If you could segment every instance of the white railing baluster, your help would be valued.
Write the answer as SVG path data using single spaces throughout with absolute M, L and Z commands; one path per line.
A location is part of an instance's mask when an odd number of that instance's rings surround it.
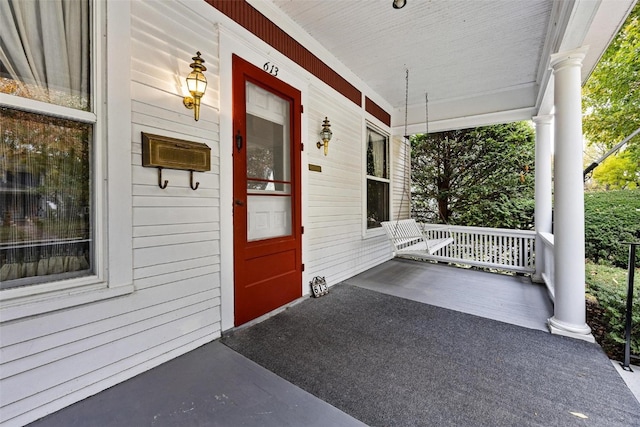
M 478 227 L 448 226 L 444 227 L 440 224 L 420 224 L 429 239 L 447 238 L 451 235 L 455 241 L 428 258 L 439 261 L 457 263 L 490 268 L 503 269 L 509 271 L 531 273 L 535 271 L 535 266 L 533 260 L 535 250 L 547 252 L 548 248 L 546 244 L 544 248 L 535 248 L 534 244 L 536 235 L 535 231 L 497 229 Z M 553 255 L 541 257 L 549 258 L 552 264 Z M 545 261 L 545 272 L 548 267 Z M 547 272 L 549 276 L 553 272 Z

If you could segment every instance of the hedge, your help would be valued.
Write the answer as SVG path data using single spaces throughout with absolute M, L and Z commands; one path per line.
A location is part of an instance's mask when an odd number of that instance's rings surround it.
M 621 190 L 589 193 L 585 193 L 585 256 L 593 262 L 627 268 L 629 248 L 624 242 L 640 242 L 640 189 L 634 190 Z M 638 260 L 635 265 L 640 266 Z

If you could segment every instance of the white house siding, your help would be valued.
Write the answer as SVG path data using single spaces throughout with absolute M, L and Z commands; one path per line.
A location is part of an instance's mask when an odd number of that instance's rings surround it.
M 133 294 L 1 323 L 0 365 L 1 371 L 0 425 L 23 425 L 127 379 L 221 336 L 221 314 L 233 303 L 223 300 L 221 277 L 228 277 L 229 264 L 220 264 L 221 246 L 227 249 L 220 236 L 220 198 L 231 190 L 219 184 L 231 182 L 220 177 L 220 164 L 226 168 L 232 158 L 220 157 L 220 116 L 231 107 L 221 102 L 218 22 L 250 41 L 253 36 L 202 2 L 137 1 L 131 2 L 131 158 L 119 158 L 120 168 L 131 168 L 133 223 Z M 331 286 L 390 258 L 390 247 L 381 230 L 366 231 L 364 219 L 366 214 L 365 133 L 367 120 L 388 132 L 388 127 L 296 65 L 291 67 L 295 78 L 309 83 L 302 86 L 305 111 L 303 115 L 303 217 L 305 229 L 303 240 L 304 282 L 317 275 L 325 276 Z M 189 172 L 164 169 L 163 180 L 168 180 L 167 189 L 159 189 L 156 169 L 141 167 L 141 131 L 208 144 L 211 149 L 212 171 L 193 175 L 200 186 L 196 192 L 189 187 Z M 208 86 L 198 123 L 182 104 L 182 84 L 197 49 L 206 61 Z M 334 135 L 326 158 L 315 146 L 324 116 L 330 118 Z M 401 174 L 403 160 L 392 160 L 393 180 Z M 322 172 L 308 171 L 308 163 L 322 166 Z M 392 184 L 394 206 L 398 199 L 398 185 Z M 393 158 L 401 156 L 394 141 L 391 149 Z
M 219 187 L 217 37 L 212 24 L 179 2 L 137 2 L 132 3 L 132 56 L 131 61 L 132 157 L 120 159 L 121 168 L 131 167 L 133 178 L 133 272 L 135 291 L 129 295 L 59 311 L 2 323 L 0 356 L 1 376 L 1 425 L 22 425 L 147 370 L 220 336 Z M 212 171 L 205 173 L 195 173 L 194 180 L 201 183 L 197 191 L 190 190 L 188 171 L 163 171 L 169 185 L 164 191 L 158 187 L 156 169 L 141 167 L 141 132 L 164 135 L 208 144 L 212 151 Z M 182 105 L 179 86 L 190 69 L 188 64 L 199 49 L 206 61 L 209 88 L 203 102 L 200 122 L 193 121 L 193 113 Z
M 373 236 L 366 236 L 364 219 L 366 210 L 365 154 L 364 120 L 365 116 L 364 110 L 347 100 L 331 99 L 332 91 L 324 87 L 310 86 L 309 106 L 305 106 L 305 118 L 308 122 L 309 133 L 305 140 L 308 163 L 321 166 L 322 172 L 305 171 L 307 178 L 308 205 L 303 207 L 306 220 L 304 237 L 306 250 L 304 255 L 307 277 L 324 276 L 329 285 L 333 285 L 390 258 L 390 249 L 386 238 L 377 233 Z M 333 134 L 327 157 L 315 145 L 325 116 L 329 118 Z

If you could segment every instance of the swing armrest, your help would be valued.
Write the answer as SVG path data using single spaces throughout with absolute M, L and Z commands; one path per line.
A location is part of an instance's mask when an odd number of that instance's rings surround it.
M 454 242 L 454 238 L 450 237 L 426 240 L 425 236 L 416 221 L 412 219 L 406 219 L 404 220 L 382 222 L 382 225 L 394 248 L 394 253 L 399 254 L 405 252 L 425 251 L 432 255 L 441 249 Z
M 454 239 L 451 237 L 446 237 L 448 238 L 429 240 L 427 244 L 429 253 L 432 255 L 441 249 L 449 245 L 450 244 L 454 243 Z
M 407 220 L 391 221 L 382 222 L 382 225 L 394 248 L 395 252 L 398 252 L 410 250 L 427 250 L 427 244 L 423 234 L 415 220 L 411 219 L 405 219 Z

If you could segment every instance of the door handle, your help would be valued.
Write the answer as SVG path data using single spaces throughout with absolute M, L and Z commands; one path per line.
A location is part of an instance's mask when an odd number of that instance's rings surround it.
M 237 150 L 239 151 L 242 149 L 243 143 L 243 139 L 239 129 L 235 137 L 235 141 Z
M 235 200 L 235 204 L 239 206 L 244 206 L 244 202 L 241 200 Z

